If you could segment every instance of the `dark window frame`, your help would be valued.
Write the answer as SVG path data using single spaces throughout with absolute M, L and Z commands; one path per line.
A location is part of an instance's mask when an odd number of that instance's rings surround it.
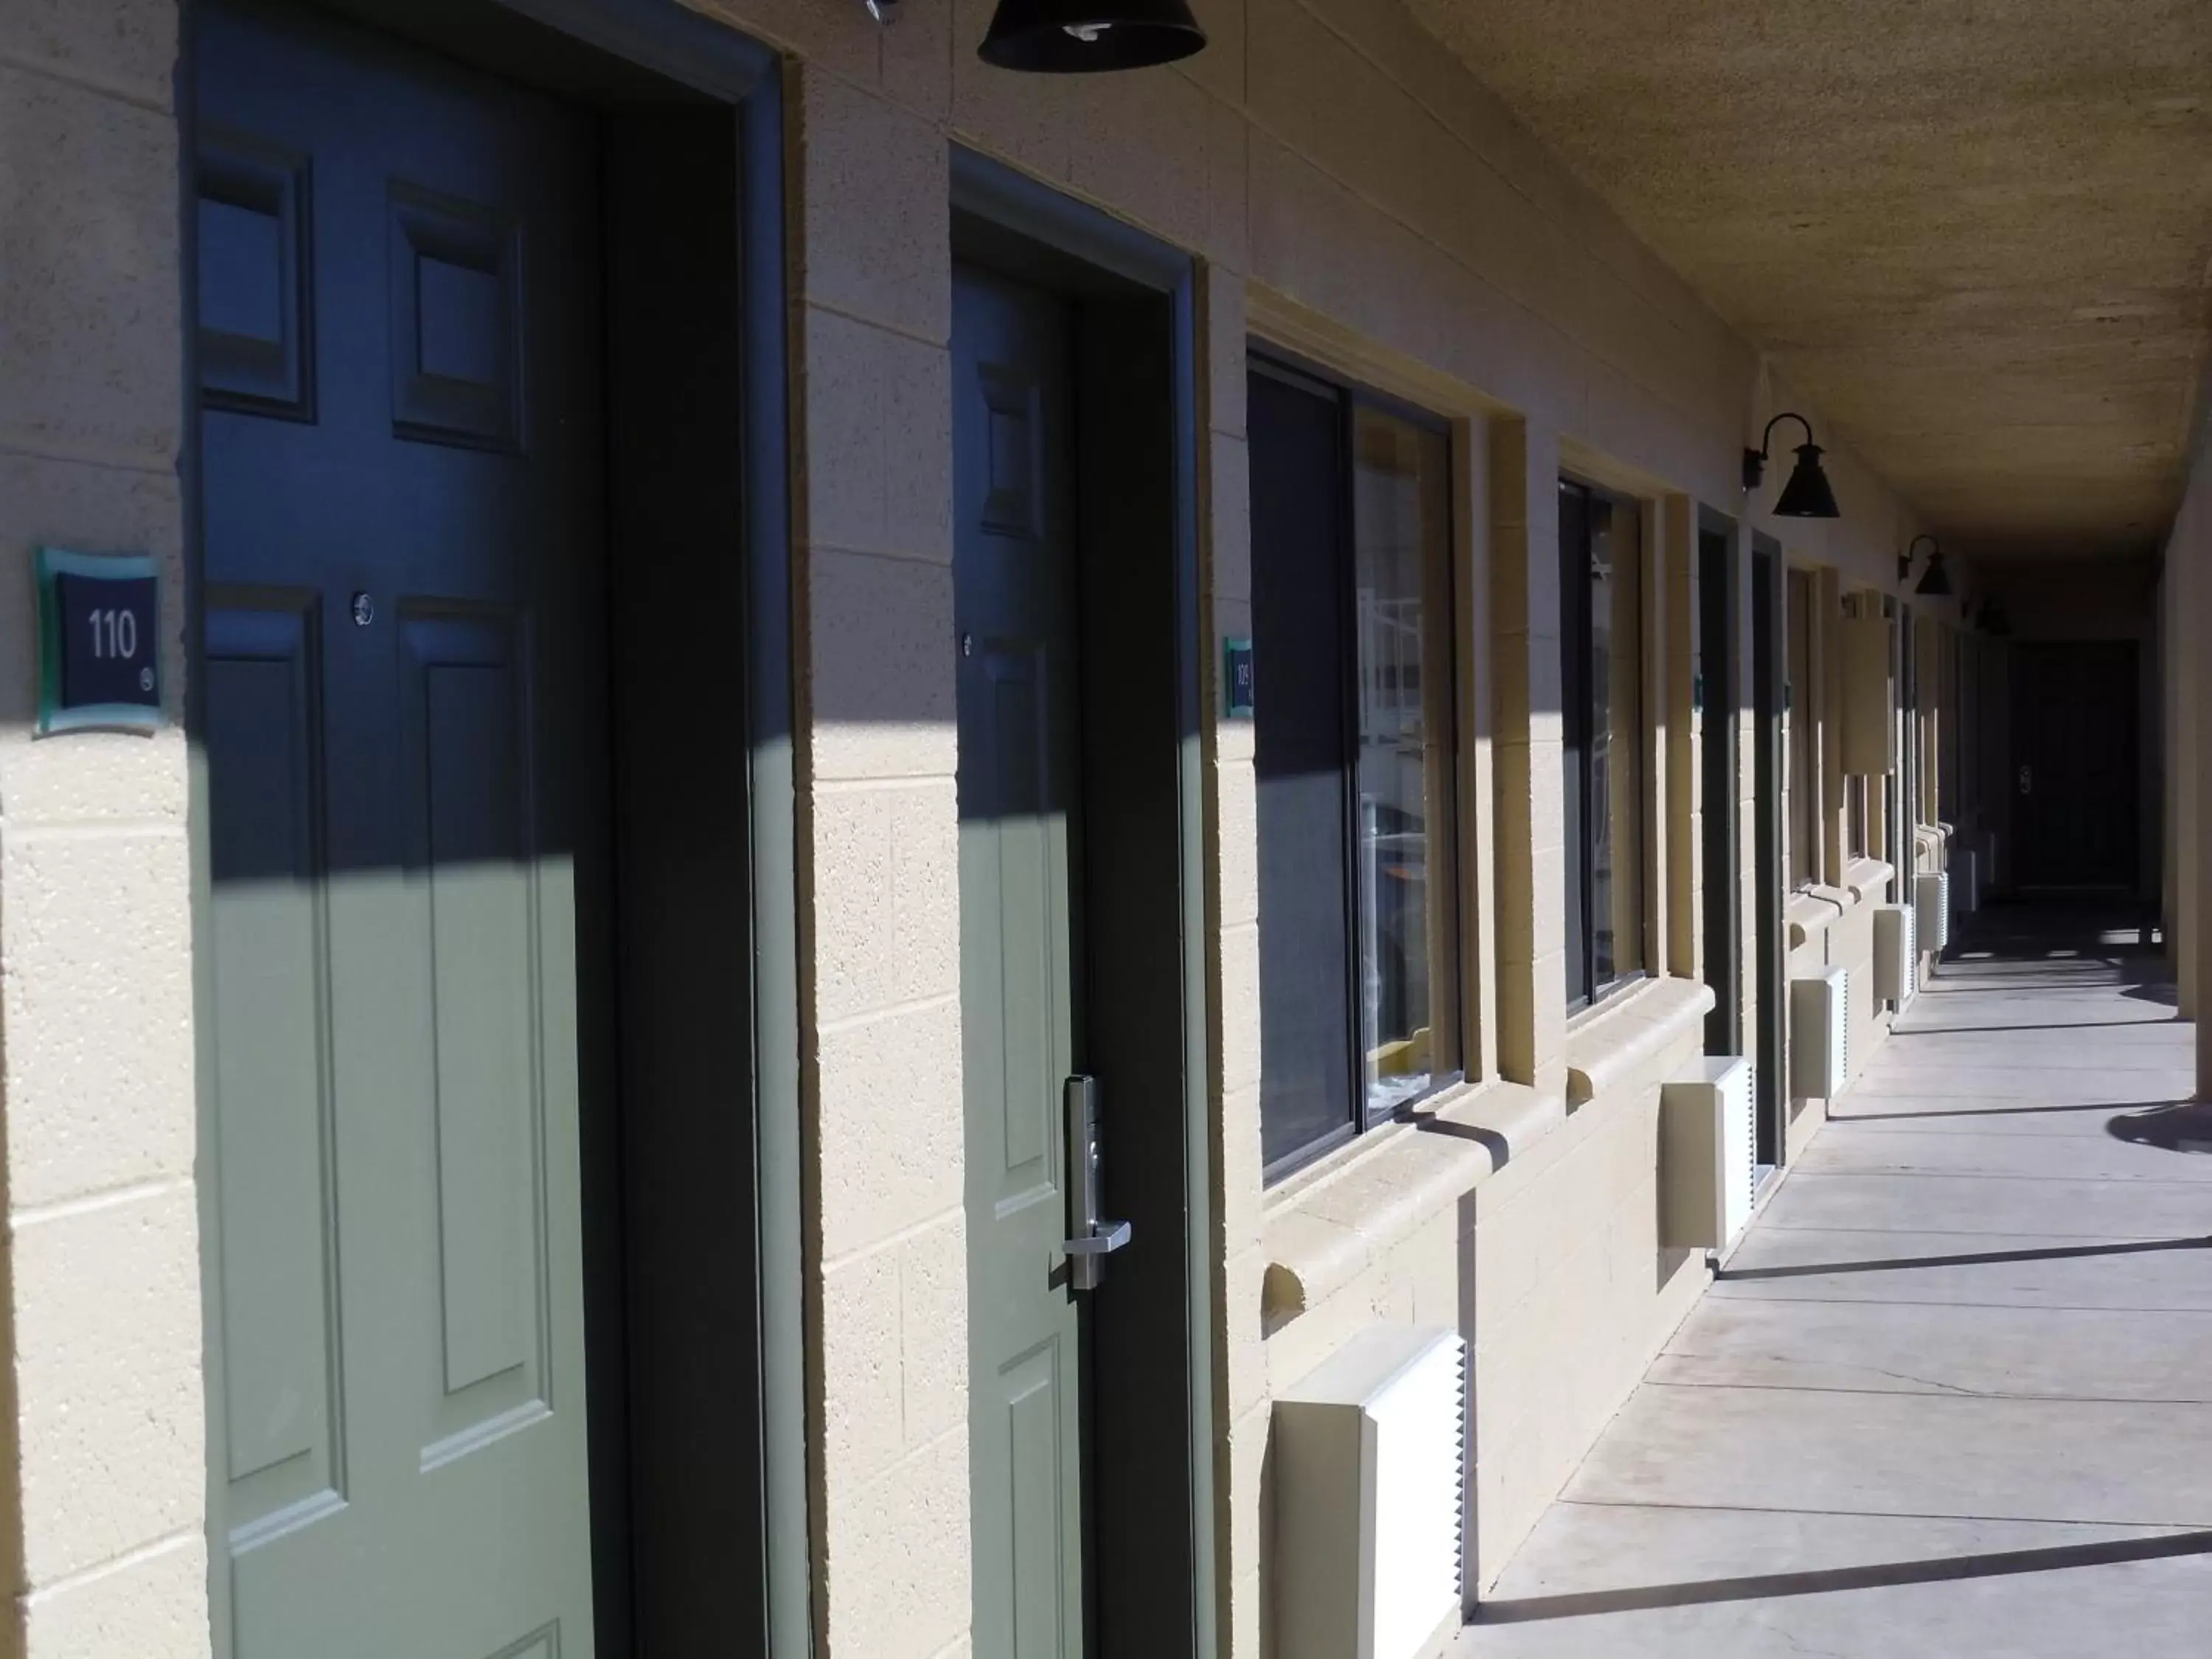
M 1795 895 L 1819 884 L 1823 877 L 1822 806 L 1820 790 L 1818 677 L 1814 670 L 1819 622 L 1818 574 L 1812 568 L 1787 565 L 1784 580 L 1784 712 L 1788 720 L 1787 788 L 1790 799 L 1785 861 L 1787 891 Z
M 1460 547 L 1454 524 L 1462 486 L 1450 419 L 1255 340 L 1248 348 L 1248 372 L 1331 403 L 1335 410 L 1335 516 L 1339 735 L 1343 759 L 1338 791 L 1344 854 L 1340 872 L 1346 941 L 1343 1012 L 1348 1039 L 1343 1119 L 1329 1130 L 1263 1163 L 1263 1182 L 1272 1185 L 1377 1127 L 1411 1117 L 1417 1107 L 1467 1080 L 1474 1039 L 1466 994 L 1472 933 L 1468 915 L 1465 835 L 1468 802 L 1462 698 Z M 1449 1006 L 1431 1004 L 1431 1027 L 1450 1026 L 1453 1059 L 1419 1094 L 1386 1106 L 1370 1105 L 1364 1074 L 1358 765 L 1360 676 L 1355 476 L 1357 420 L 1363 409 L 1393 417 L 1443 441 L 1444 628 L 1440 706 L 1449 726 L 1441 740 L 1449 762 L 1449 819 L 1437 839 L 1447 855 L 1435 861 L 1451 887 L 1444 908 L 1451 925 L 1429 937 L 1431 983 L 1449 986 Z M 1260 720 L 1265 719 L 1265 661 L 1255 654 Z M 1435 970 L 1443 952 L 1449 952 L 1451 970 L 1442 975 Z M 1255 549 L 1253 582 L 1261 580 Z M 1264 1138 L 1265 1078 L 1261 1089 Z M 1425 644 L 1422 673 L 1430 673 Z
M 1563 800 L 1566 847 L 1566 1008 L 1570 1015 L 1595 1007 L 1650 976 L 1651 939 L 1647 913 L 1650 836 L 1643 803 L 1653 783 L 1644 751 L 1652 720 L 1648 696 L 1649 617 L 1644 589 L 1646 560 L 1641 500 L 1564 471 L 1557 479 L 1561 530 L 1559 551 L 1563 791 L 1570 757 L 1579 748 L 1582 758 L 1577 793 Z M 1633 868 L 1638 890 L 1638 966 L 1618 969 L 1601 981 L 1597 976 L 1596 860 L 1589 827 L 1593 802 L 1610 797 L 1598 781 L 1591 738 L 1595 680 L 1595 628 L 1589 565 L 1594 527 L 1589 508 L 1598 503 L 1635 514 L 1638 526 L 1635 649 L 1638 805 L 1635 843 L 1625 860 L 1615 848 L 1613 870 Z M 1579 499 L 1583 532 L 1571 557 L 1565 531 L 1571 504 Z

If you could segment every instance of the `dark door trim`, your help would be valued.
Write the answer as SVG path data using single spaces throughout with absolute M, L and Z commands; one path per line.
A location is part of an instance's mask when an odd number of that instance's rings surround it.
M 1761 532 L 1753 539 L 1751 624 L 1753 642 L 1750 701 L 1754 738 L 1754 880 L 1756 911 L 1753 966 L 1758 990 L 1754 1028 L 1755 1164 L 1778 1167 L 1787 1161 L 1783 1058 L 1784 975 L 1784 955 L 1783 694 L 1786 655 L 1785 612 L 1786 566 L 1779 544 Z
M 1188 254 L 957 145 L 951 150 L 951 204 L 960 254 L 1066 293 L 1104 295 L 1096 319 L 1078 324 L 1078 418 L 1087 453 L 1078 465 L 1079 492 L 1093 465 L 1122 465 L 1154 477 L 1158 499 L 1110 530 L 1086 521 L 1085 538 L 1113 537 L 1121 579 L 1084 585 L 1078 623 L 1084 676 L 1127 676 L 1127 693 L 1085 699 L 1085 887 L 1093 922 L 1088 945 L 1092 1034 L 1120 1048 L 1109 1063 L 1156 1077 L 1176 1099 L 1150 1129 L 1140 1168 L 1121 1124 L 1107 1123 L 1106 1205 L 1162 1240 L 1158 1255 L 1124 1252 L 1093 1306 L 1091 1389 L 1085 1415 L 1092 1445 L 1091 1584 L 1104 1615 L 1094 1620 L 1094 1659 L 1210 1658 L 1217 1650 L 1211 1229 L 1212 1188 L 1206 781 L 1199 546 L 1196 270 Z M 1141 401 L 1169 416 L 1172 454 L 1161 456 L 1158 434 L 1126 421 L 1119 435 L 1093 398 Z M 1116 1019 L 1109 986 L 1150 981 L 1158 1018 Z M 1099 726 L 1110 720 L 1127 740 L 1100 742 Z
M 1701 504 L 1697 521 L 1698 664 L 1700 679 L 1702 898 L 1705 982 L 1714 992 L 1717 1001 L 1706 1021 L 1705 1046 L 1711 1054 L 1742 1053 L 1741 876 L 1738 817 L 1740 791 L 1740 723 L 1746 703 L 1746 665 L 1739 661 L 1738 646 L 1742 637 L 1739 530 L 1734 520 Z
M 740 199 L 732 204 L 742 288 L 745 626 L 746 841 L 754 962 L 750 1093 L 757 1205 L 757 1275 L 766 1627 L 761 1637 L 769 1659 L 807 1659 L 813 1650 L 805 1393 L 797 823 L 789 484 L 782 84 L 777 53 L 674 0 L 472 0 L 545 26 L 730 106 L 738 131 Z M 196 0 L 181 0 L 175 103 L 178 113 L 182 444 L 180 456 L 188 733 L 203 732 L 203 483 L 198 435 Z M 206 1006 L 212 892 L 208 781 L 202 744 L 191 744 L 189 807 L 196 998 Z M 219 1330 L 210 1295 L 204 1316 L 210 1474 L 206 1521 L 211 1538 L 225 1530 L 222 1492 L 213 1473 L 225 1465 Z M 198 1021 L 200 1167 L 215 1168 L 211 1025 Z M 231 1643 L 226 1552 L 210 1550 L 210 1623 L 218 1654 Z M 371 24 L 422 11 L 410 0 L 352 0 L 343 8 Z M 211 1237 L 213 1182 L 200 1187 L 203 1237 Z

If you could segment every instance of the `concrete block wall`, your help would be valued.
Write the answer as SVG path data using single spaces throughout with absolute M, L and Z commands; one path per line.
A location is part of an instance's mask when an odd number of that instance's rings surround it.
M 1469 622 L 1485 702 L 1469 714 L 1464 768 L 1484 785 L 1464 828 L 1481 902 L 1469 981 L 1483 1075 L 1522 1082 L 1560 1108 L 1565 1078 L 1554 483 L 1566 444 L 1645 487 L 1736 507 L 1738 447 L 1790 390 L 1394 3 L 1376 0 L 1200 0 L 1211 50 L 1176 69 L 1095 80 L 1008 76 L 975 60 L 988 0 L 915 4 L 884 31 L 841 0 L 714 0 L 711 10 L 793 51 L 800 123 L 794 171 L 804 273 L 802 565 L 809 635 L 810 861 L 820 1207 L 817 1516 L 821 1617 L 829 1652 L 930 1655 L 960 1638 L 951 1595 L 909 1630 L 885 1631 L 854 1600 L 896 1600 L 858 1575 L 886 1547 L 901 1572 L 964 1541 L 962 1377 L 876 1338 L 907 1294 L 908 1239 L 948 1240 L 957 1224 L 957 961 L 928 949 L 927 924 L 895 933 L 889 967 L 837 924 L 889 887 L 916 917 L 957 921 L 943 489 L 948 442 L 939 415 L 907 420 L 908 397 L 939 398 L 946 332 L 945 145 L 973 145 L 1200 256 L 1205 375 L 1200 477 L 1212 635 L 1249 635 L 1250 586 L 1243 386 L 1247 330 L 1459 419 L 1463 470 L 1483 474 L 1468 529 Z M 1218 1416 L 1221 1621 L 1234 1655 L 1260 1654 L 1267 1525 L 1264 1475 L 1270 1385 L 1339 1318 L 1310 1313 L 1267 1337 L 1267 1229 L 1286 1206 L 1261 1182 L 1255 811 L 1249 726 L 1223 722 L 1210 732 L 1216 920 Z M 1627 1254 L 1579 1249 L 1560 1227 L 1533 1255 L 1560 1265 L 1545 1338 L 1601 1331 L 1622 1346 L 1527 1459 L 1516 1492 L 1549 1493 L 1684 1305 L 1687 1278 L 1652 1291 L 1649 1112 L 1650 1100 L 1594 1102 L 1580 1114 L 1591 1144 L 1524 1212 L 1533 1236 L 1607 1156 L 1641 1175 L 1599 1184 L 1621 1201 L 1597 1231 Z M 1373 1316 L 1472 1316 L 1466 1234 L 1439 1215 L 1386 1249 L 1343 1305 Z M 1830 456 L 1850 519 L 1787 529 L 1790 550 L 1875 582 L 1887 577 L 1903 511 L 1841 445 Z M 838 1224 L 848 1162 L 870 1155 L 836 1128 L 844 1102 L 903 1155 L 908 1192 L 865 1188 L 877 1232 Z M 907 1081 L 896 1108 L 869 1093 L 873 1059 L 861 1032 L 908 1028 L 947 1064 Z M 890 663 L 895 688 L 841 677 L 841 652 L 855 665 Z M 1634 1305 L 1614 1305 L 1595 1286 L 1634 1284 Z M 908 1517 L 880 1516 L 886 1498 L 921 1499 Z
M 1661 495 L 1739 507 L 1737 450 L 1772 408 L 1804 404 L 1393 0 L 1199 0 L 1214 44 L 1178 69 L 1097 80 L 1018 76 L 981 65 L 989 0 L 915 0 L 880 29 L 854 0 L 697 0 L 789 54 L 811 1511 L 820 1650 L 831 1659 L 939 1659 L 966 1651 L 969 1611 L 957 830 L 951 578 L 947 144 L 970 144 L 1189 249 L 1204 262 L 1205 447 L 1200 459 L 1215 635 L 1249 631 L 1243 398 L 1247 326 L 1460 422 L 1467 503 L 1468 983 L 1481 1081 L 1510 1102 L 1535 1152 L 1445 1196 L 1323 1304 L 1268 1336 L 1269 1237 L 1295 1204 L 1262 1189 L 1255 812 L 1249 727 L 1210 733 L 1221 1626 L 1234 1659 L 1259 1659 L 1269 1391 L 1361 1318 L 1451 1320 L 1476 1341 L 1484 1563 L 1499 1561 L 1694 1292 L 1694 1275 L 1651 1273 L 1654 1079 L 1623 1080 L 1566 1114 L 1553 479 L 1569 449 Z M 5 1115 L 8 1480 L 0 1482 L 0 1564 L 15 1595 L 0 1654 L 208 1652 L 187 756 L 180 732 L 64 744 L 29 738 L 27 580 L 0 582 L 0 1113 Z M 184 692 L 178 460 L 185 440 L 173 0 L 20 0 L 0 9 L 0 541 L 151 549 L 167 562 L 172 714 Z M 1882 583 L 1912 525 L 1850 452 L 1832 444 L 1845 520 L 1768 526 L 1796 556 Z
M 811 927 L 801 947 L 812 976 L 810 1304 L 817 1443 L 812 1473 L 817 1633 L 825 1655 L 932 1655 L 959 1650 L 969 1622 L 967 1346 L 953 623 L 948 178 L 945 145 L 930 124 L 866 85 L 826 72 L 797 76 L 790 167 L 798 210 L 795 539 L 805 645 L 799 765 L 807 789 L 802 850 Z
M 207 1652 L 204 1463 L 187 757 L 183 734 L 183 513 L 177 468 L 185 431 L 173 7 L 164 3 L 72 4 L 33 0 L 0 9 L 0 535 L 9 568 L 0 589 L 0 1110 L 5 1123 L 7 1231 L 0 1266 L 5 1472 L 0 1478 L 0 1565 L 9 1596 L 0 1653 L 52 1656 L 126 1653 L 156 1659 Z M 170 727 L 152 738 L 107 734 L 37 741 L 31 555 L 40 544 L 153 552 L 164 573 L 161 659 Z
M 1702 1257 L 1661 1245 L 1656 1146 L 1661 1082 L 1701 1050 L 1698 1022 L 1691 1022 L 1618 1086 L 1583 1105 L 1525 1159 L 1514 1159 L 1474 1190 L 1470 1257 L 1477 1450 L 1470 1571 L 1479 1590 L 1494 1581 L 1707 1282 Z
M 2208 777 L 2212 775 L 2212 720 L 2204 706 L 2209 688 L 2202 645 L 2212 612 L 2212 398 L 2200 397 L 2184 500 L 2163 550 L 2162 609 L 2166 789 L 2163 809 L 2170 862 L 2165 907 L 2169 954 L 2176 965 L 2180 1017 L 2198 1018 L 2205 987 L 2212 979 L 2212 921 L 2205 914 L 2204 896 L 2212 890 L 2212 851 L 2203 828 Z M 2212 1048 L 2199 1042 L 2197 1058 L 2198 1094 L 2212 1093 Z

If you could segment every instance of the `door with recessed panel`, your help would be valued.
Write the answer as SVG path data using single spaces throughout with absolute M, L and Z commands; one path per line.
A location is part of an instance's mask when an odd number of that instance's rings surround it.
M 601 510 L 596 151 L 590 122 L 550 100 L 307 12 L 211 4 L 199 9 L 198 223 L 204 564 L 202 698 L 211 858 L 207 988 L 216 1194 L 209 1253 L 216 1333 L 218 1561 L 233 1653 L 248 1659 L 585 1659 L 595 1650 L 585 1405 L 579 1118 L 604 1109 L 605 964 L 590 945 L 604 919 L 602 651 L 594 640 Z
M 1088 1318 L 1064 1248 L 1071 1232 L 1071 1158 L 1066 1085 L 1079 1057 L 1079 724 L 1074 565 L 1073 312 L 1057 295 L 965 264 L 955 269 L 953 339 L 962 1015 L 969 1271 L 974 1648 L 977 1659 L 1079 1659 L 1085 1649 L 1083 1401 Z

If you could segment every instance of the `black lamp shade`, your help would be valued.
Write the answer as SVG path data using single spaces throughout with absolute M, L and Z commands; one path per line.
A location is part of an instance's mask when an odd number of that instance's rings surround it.
M 1840 515 L 1835 496 L 1820 464 L 1821 447 L 1809 441 L 1796 447 L 1797 461 L 1772 510 L 1775 516 L 1812 519 L 1838 519 Z
M 1948 597 L 1954 592 L 1944 563 L 1942 553 L 1938 550 L 1932 552 L 1929 566 L 1914 589 L 1917 594 L 1928 597 Z
M 1003 69 L 1042 73 L 1089 73 L 1140 68 L 1170 63 L 1203 50 L 1207 40 L 1183 0 L 1000 0 L 989 29 L 977 52 L 984 62 Z

